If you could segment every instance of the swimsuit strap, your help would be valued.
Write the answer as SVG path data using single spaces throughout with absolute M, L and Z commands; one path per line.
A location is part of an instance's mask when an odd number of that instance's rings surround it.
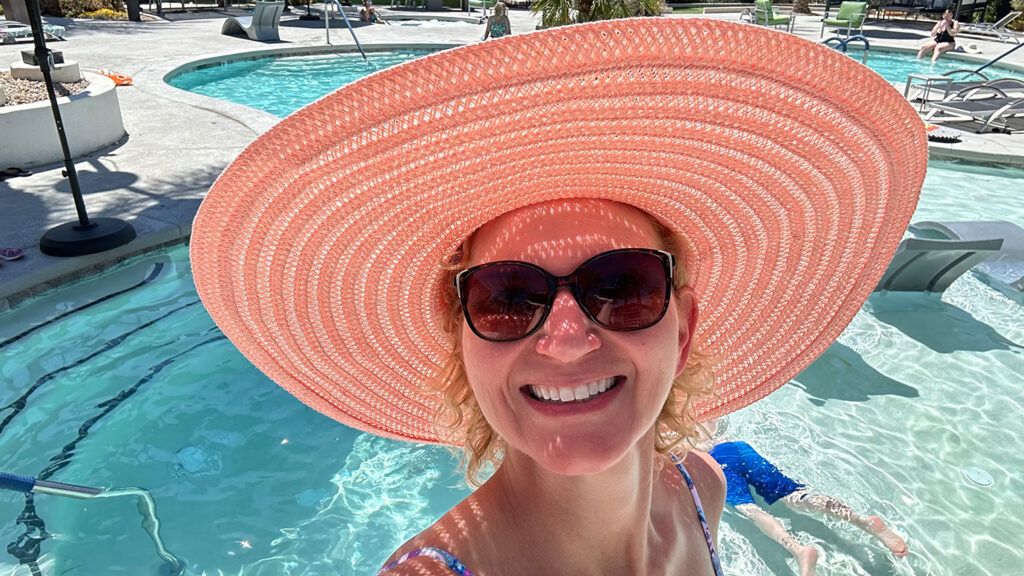
M 716 576 L 725 576 L 721 566 L 718 554 L 715 548 L 712 536 L 701 502 L 699 495 L 689 474 L 683 465 L 681 459 L 672 454 L 672 459 L 678 469 L 684 478 L 690 491 L 696 510 L 698 518 L 703 530 L 705 539 L 710 555 L 714 571 Z
M 407 560 L 421 556 L 425 556 L 433 558 L 442 562 L 457 576 L 473 576 L 473 573 L 467 568 L 453 555 L 445 550 L 434 547 L 423 547 L 411 551 L 405 554 L 396 560 L 382 567 L 378 573 L 379 576 L 403 562 Z
M 420 556 L 427 556 L 443 562 L 456 576 L 473 576 L 472 572 L 453 555 L 445 550 L 434 547 L 423 547 L 411 551 L 381 568 L 377 575 L 379 576 L 405 561 Z M 699 521 L 702 527 L 713 567 L 716 576 L 724 576 L 720 562 L 698 493 L 692 479 L 679 458 L 673 455 L 673 461 L 685 480 L 692 496 Z

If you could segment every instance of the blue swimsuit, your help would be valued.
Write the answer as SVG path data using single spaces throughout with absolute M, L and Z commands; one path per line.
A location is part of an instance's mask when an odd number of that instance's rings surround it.
M 433 547 L 422 547 L 407 553 L 396 560 L 382 567 L 378 574 L 380 576 L 396 566 L 407 560 L 421 556 L 427 556 L 438 560 L 443 563 L 457 576 L 474 576 L 472 572 L 453 555 L 445 550 Z M 673 461 L 685 480 L 692 496 L 699 521 L 702 527 L 714 571 L 716 576 L 724 576 L 720 563 L 719 557 L 715 548 L 711 532 L 704 513 L 699 496 L 691 478 L 679 459 L 673 456 Z
M 760 455 L 746 442 L 738 441 L 718 444 L 710 451 L 710 455 L 721 465 L 727 481 L 726 503 L 733 506 L 754 503 L 750 489 L 751 485 L 770 504 L 806 486 L 796 482 L 786 476 L 776 467 Z

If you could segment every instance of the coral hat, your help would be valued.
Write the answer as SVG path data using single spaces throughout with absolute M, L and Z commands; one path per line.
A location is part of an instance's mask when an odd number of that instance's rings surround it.
M 702 19 L 646 18 L 593 23 L 513 36 L 436 53 L 361 79 L 292 114 L 250 145 L 221 175 L 200 207 L 192 232 L 191 255 L 197 290 L 215 322 L 246 357 L 278 384 L 316 410 L 355 428 L 392 438 L 439 443 L 431 424 L 440 397 L 423 387 L 448 354 L 448 339 L 441 327 L 441 263 L 474 229 L 504 213 L 534 203 L 563 198 L 602 198 L 633 205 L 651 214 L 686 240 L 685 262 L 702 311 L 696 338 L 716 360 L 716 392 L 695 407 L 702 420 L 734 411 L 776 390 L 823 352 L 851 320 L 884 271 L 913 213 L 926 169 L 927 145 L 922 123 L 907 101 L 881 77 L 843 54 L 796 37 L 755 26 Z

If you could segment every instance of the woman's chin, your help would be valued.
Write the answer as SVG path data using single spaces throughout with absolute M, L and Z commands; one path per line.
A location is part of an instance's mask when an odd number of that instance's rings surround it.
M 622 460 L 631 447 L 620 437 L 610 441 L 602 438 L 581 438 L 562 435 L 537 448 L 531 456 L 543 468 L 553 473 L 563 475 L 587 475 L 603 472 Z

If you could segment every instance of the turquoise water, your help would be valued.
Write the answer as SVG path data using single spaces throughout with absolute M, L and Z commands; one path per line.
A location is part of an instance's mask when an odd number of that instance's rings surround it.
M 64 463 L 50 479 L 106 487 L 141 486 L 153 492 L 167 549 L 188 562 L 187 575 L 301 576 L 373 574 L 394 548 L 432 522 L 468 493 L 446 450 L 385 440 L 350 430 L 307 409 L 260 374 L 224 339 L 198 302 L 183 246 L 126 265 L 0 315 L 0 470 L 36 475 Z M 942 295 L 874 295 L 835 344 L 791 384 L 727 419 L 729 433 L 748 440 L 796 478 L 859 509 L 886 517 L 909 542 L 911 558 L 898 562 L 863 533 L 830 520 L 796 515 L 779 505 L 770 508 L 804 540 L 823 550 L 819 575 L 1007 576 L 1024 564 L 1024 428 L 1023 374 L 1024 306 L 968 273 Z M 32 516 L 22 495 L 0 492 L 0 575 L 25 576 L 31 571 L 18 560 L 34 561 L 44 574 L 165 574 L 132 500 L 76 500 L 38 495 Z M 1024 227 L 1023 170 L 932 162 L 916 219 L 1004 218 Z M 787 555 L 745 520 L 727 510 L 719 539 L 727 574 L 747 576 L 795 575 Z M 994 477 L 991 487 L 977 486 L 963 475 L 967 466 L 983 469 Z
M 168 82 L 178 88 L 252 107 L 278 116 L 283 117 L 344 85 L 373 72 L 425 55 L 430 52 L 409 50 L 392 52 L 370 52 L 365 63 L 360 55 L 346 54 L 240 60 L 220 65 L 205 67 L 173 77 Z
M 902 86 L 906 81 L 908 74 L 943 74 L 956 70 L 980 68 L 983 64 L 958 59 L 948 55 L 933 63 L 927 58 L 917 60 L 914 54 L 876 49 L 869 52 L 867 65 L 890 82 L 894 82 Z M 983 72 L 989 79 L 1008 77 L 1014 77 L 1024 79 L 1024 73 L 996 66 L 986 68 Z M 851 45 L 851 52 L 859 62 L 862 54 L 856 46 Z
M 421 50 L 383 53 L 370 53 L 369 63 L 364 63 L 360 56 L 349 54 L 243 60 L 199 69 L 176 76 L 168 82 L 173 86 L 215 98 L 249 106 L 282 117 L 350 82 L 375 71 L 427 54 Z M 932 64 L 926 59 L 918 61 L 910 54 L 874 50 L 866 64 L 891 82 L 904 83 L 909 73 L 939 74 L 963 68 L 976 68 L 980 65 L 946 58 Z M 985 73 L 991 78 L 1013 76 L 1024 78 L 1023 74 L 992 66 Z

